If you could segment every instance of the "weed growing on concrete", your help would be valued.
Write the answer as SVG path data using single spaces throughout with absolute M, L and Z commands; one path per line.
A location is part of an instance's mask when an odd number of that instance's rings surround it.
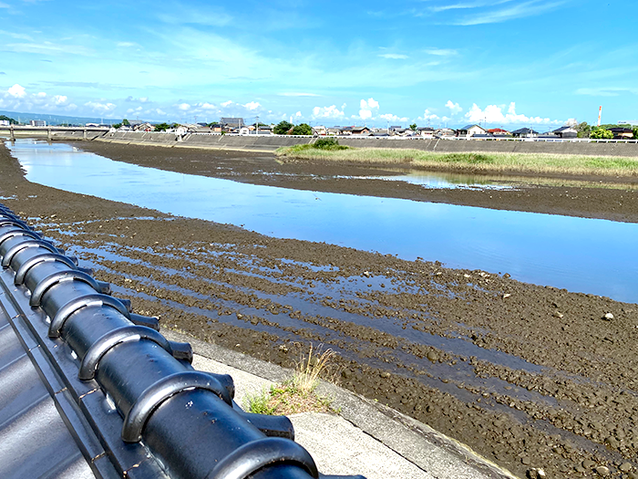
M 303 357 L 297 366 L 292 378 L 280 384 L 272 386 L 267 390 L 262 391 L 256 394 L 247 396 L 245 407 L 248 412 L 259 414 L 274 415 L 286 415 L 304 412 L 337 412 L 331 406 L 331 401 L 327 398 L 318 396 L 315 392 L 319 382 L 319 376 L 326 371 L 334 352 L 329 349 L 319 354 L 311 347 L 308 355 Z

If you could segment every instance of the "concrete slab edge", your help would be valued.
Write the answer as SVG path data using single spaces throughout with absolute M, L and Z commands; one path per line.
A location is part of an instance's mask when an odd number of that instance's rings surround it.
M 330 383 L 322 381 L 317 391 L 320 395 L 331 398 L 341 417 L 377 440 L 421 469 L 432 472 L 436 477 L 473 478 L 478 471 L 482 477 L 494 479 L 520 479 L 516 475 L 483 457 L 464 444 L 437 431 L 429 426 L 388 407 Z M 254 358 L 236 351 L 229 350 L 213 343 L 207 343 L 180 332 L 162 329 L 162 334 L 170 340 L 185 342 L 190 342 L 195 353 L 204 357 L 274 382 L 280 382 L 292 377 L 292 370 Z M 454 475 L 450 476 L 449 468 L 454 464 Z M 463 470 L 458 470 L 459 464 L 464 464 Z

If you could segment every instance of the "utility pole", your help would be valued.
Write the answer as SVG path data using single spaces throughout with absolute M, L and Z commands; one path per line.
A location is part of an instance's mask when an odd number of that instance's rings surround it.
M 258 136 L 259 132 L 259 116 L 256 116 L 256 133 Z

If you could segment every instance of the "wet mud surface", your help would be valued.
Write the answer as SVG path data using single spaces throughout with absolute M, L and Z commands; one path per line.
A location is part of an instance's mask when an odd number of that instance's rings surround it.
M 307 190 L 405 199 L 519 211 L 544 213 L 638 223 L 638 177 L 567 177 L 551 176 L 545 179 L 557 185 L 568 185 L 560 187 L 534 183 L 534 178 L 521 178 L 517 175 L 501 177 L 496 181 L 514 185 L 514 189 L 500 190 L 454 189 L 431 189 L 405 182 L 374 179 L 369 177 L 404 175 L 414 168 L 401 168 L 398 164 L 369 166 L 344 162 L 312 162 L 276 157 L 271 153 L 264 153 L 125 145 L 94 141 L 74 143 L 74 146 L 115 160 L 172 171 L 233 180 L 248 183 Z M 586 180 L 600 187 L 569 186 L 573 180 Z
M 437 263 L 407 260 L 324 244 L 271 238 L 226 225 L 174 217 L 149 210 L 36 185 L 25 180 L 16 160 L 0 145 L 0 201 L 21 215 L 31 224 L 94 270 L 98 279 L 113 283 L 114 296 L 131 299 L 136 313 L 159 315 L 164 328 L 172 329 L 286 366 L 292 366 L 311 343 L 338 351 L 335 380 L 342 386 L 388 405 L 466 444 L 522 478 L 533 468 L 543 468 L 549 478 L 596 477 L 596 468 L 614 478 L 638 477 L 638 359 L 634 351 L 638 336 L 638 305 L 514 281 L 505 273 L 447 269 Z M 254 171 L 278 167 L 272 156 L 255 155 L 242 162 L 235 153 L 195 151 L 192 157 L 210 155 L 208 170 L 219 168 L 231 177 L 234 163 L 244 182 Z M 618 213 L 598 205 L 588 211 L 582 197 L 571 214 L 613 218 Z M 151 158 L 188 152 L 155 148 L 138 163 L 150 167 Z M 634 221 L 638 214 L 635 205 L 622 207 L 622 215 Z M 119 146 L 107 155 L 105 145 L 99 153 L 117 159 L 126 152 Z M 182 168 L 165 158 L 156 166 Z M 489 196 L 496 192 L 471 192 Z

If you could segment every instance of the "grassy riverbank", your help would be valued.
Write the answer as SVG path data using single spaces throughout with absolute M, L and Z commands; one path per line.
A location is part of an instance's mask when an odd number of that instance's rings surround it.
M 352 148 L 333 150 L 314 148 L 310 145 L 298 145 L 281 148 L 276 151 L 277 157 L 308 160 L 325 160 L 339 162 L 371 164 L 398 164 L 420 168 L 466 171 L 503 172 L 515 172 L 545 174 L 621 176 L 638 176 L 638 158 L 622 157 L 603 157 L 576 155 L 554 154 L 494 153 L 480 152 L 458 153 L 441 153 L 411 149 L 359 148 Z

